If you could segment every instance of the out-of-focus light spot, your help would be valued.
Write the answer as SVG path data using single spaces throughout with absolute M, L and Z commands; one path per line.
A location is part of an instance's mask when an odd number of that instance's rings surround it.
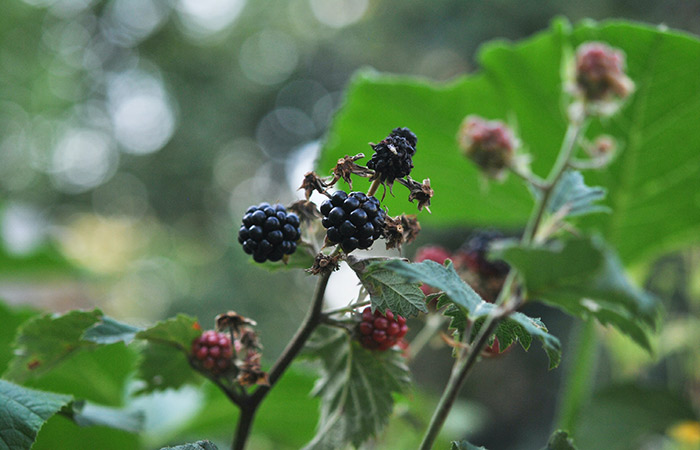
M 196 37 L 201 37 L 221 31 L 231 24 L 240 14 L 246 4 L 246 0 L 179 0 L 177 7 L 178 14 L 183 24 L 187 30 Z
M 312 141 L 300 146 L 286 161 L 286 170 L 288 185 L 290 192 L 296 192 L 298 200 L 304 198 L 304 191 L 298 189 L 302 182 L 306 173 L 314 169 L 315 162 L 320 152 L 321 145 L 319 141 Z M 321 198 L 315 195 L 322 195 L 314 193 L 312 200 Z
M 123 272 L 134 258 L 136 252 L 144 243 L 142 237 L 136 231 L 129 221 L 100 217 L 89 214 L 82 214 L 73 218 L 59 234 L 59 241 L 64 254 L 75 263 L 94 272 L 101 273 L 116 273 Z
M 417 72 L 431 78 L 441 80 L 446 80 L 469 71 L 469 68 L 466 59 L 456 51 L 446 48 L 439 48 L 424 53 L 417 64 Z
M 240 66 L 244 75 L 252 81 L 264 85 L 273 85 L 281 82 L 288 78 L 297 66 L 299 57 L 297 46 L 292 37 L 282 32 L 274 30 L 264 30 L 245 40 L 241 47 L 239 59 Z
M 29 163 L 28 152 L 29 140 L 24 133 L 7 134 L 0 142 L 0 185 L 9 190 L 21 190 L 29 187 L 36 177 L 36 172 L 30 167 Z
M 262 163 L 260 149 L 253 139 L 239 138 L 224 146 L 217 156 L 213 165 L 213 176 L 214 182 L 217 187 L 226 191 L 231 191 L 243 180 L 247 179 Z
M 129 47 L 135 45 L 147 37 L 157 29 L 163 22 L 169 12 L 169 9 L 164 2 L 157 2 L 153 0 L 115 0 L 111 3 L 106 15 L 106 33 L 110 39 L 120 45 Z
M 107 180 L 115 172 L 118 161 L 118 155 L 112 147 L 108 136 L 99 131 L 87 129 L 70 129 L 59 141 L 53 152 L 51 172 L 52 179 L 59 190 L 70 193 L 80 193 L 95 187 Z
M 286 108 L 278 108 L 267 114 L 260 122 L 256 130 L 256 139 L 265 154 L 271 158 L 280 160 L 285 158 L 291 149 L 315 137 L 316 128 L 314 123 L 308 115 L 296 108 L 284 107 Z
M 46 226 L 46 222 L 41 213 L 34 208 L 24 204 L 13 203 L 5 207 L 2 216 L 2 221 L 0 230 L 4 247 L 8 251 L 13 254 L 20 255 L 25 255 L 34 251 L 43 241 L 45 237 Z
M 369 3 L 368 0 L 309 0 L 312 11 L 315 17 L 322 23 L 333 28 L 341 28 L 352 24 L 360 20 L 366 12 Z
M 148 210 L 147 188 L 139 179 L 132 175 L 127 173 L 117 173 L 110 181 L 95 189 L 92 194 L 92 202 L 95 212 L 101 216 L 118 218 L 128 220 L 137 220 L 143 217 Z
M 161 82 L 150 75 L 137 71 L 130 71 L 116 76 L 110 81 L 108 90 L 109 108 L 111 114 L 115 136 L 125 152 L 136 154 L 148 154 L 161 149 L 170 139 L 175 129 L 175 116 L 170 101 Z

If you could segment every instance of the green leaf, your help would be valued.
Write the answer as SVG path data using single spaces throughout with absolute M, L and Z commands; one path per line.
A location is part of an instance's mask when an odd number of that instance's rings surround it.
M 28 308 L 11 308 L 0 301 L 0 317 L 2 317 L 3 324 L 0 328 L 0 375 L 6 370 L 10 361 L 14 355 L 12 343 L 15 339 L 15 335 L 20 325 L 32 317 L 38 314 L 37 312 Z
M 37 434 L 45 422 L 62 408 L 72 401 L 71 396 L 39 391 L 23 387 L 4 380 L 0 380 L 0 449 L 30 449 L 36 438 Z
M 481 446 L 478 447 L 468 442 L 463 440 L 464 441 L 453 441 L 451 444 L 451 450 L 487 450 L 485 447 Z
M 663 388 L 642 387 L 629 384 L 608 387 L 594 394 L 588 406 L 584 407 L 580 414 L 575 437 L 577 445 L 583 449 L 632 450 L 641 448 L 645 436 L 665 433 L 669 427 L 686 420 L 697 420 L 692 407 L 684 397 Z
M 576 171 L 566 171 L 562 176 L 560 180 L 554 188 L 550 199 L 546 208 L 549 213 L 554 214 L 560 211 L 567 211 L 562 217 L 573 217 L 600 212 L 610 212 L 611 210 L 605 206 L 594 204 L 606 197 L 606 190 L 601 187 L 590 187 L 585 184 L 581 173 Z M 540 191 L 535 191 L 538 195 Z
M 484 301 L 471 287 L 460 278 L 449 260 L 444 266 L 429 260 L 418 263 L 408 263 L 397 259 L 383 263 L 383 267 L 411 281 L 421 281 L 445 292 L 446 296 L 439 301 L 438 306 L 442 307 L 452 302 L 454 307 L 448 307 L 445 311 L 446 316 L 452 317 L 450 327 L 455 328 L 462 335 L 470 320 L 477 321 L 482 320 L 494 311 L 496 305 Z M 561 346 L 559 340 L 548 333 L 547 329 L 539 319 L 531 318 L 519 312 L 515 312 L 500 322 L 495 333 L 504 349 L 517 339 L 526 351 L 528 350 L 533 336 L 540 340 L 549 358 L 549 369 L 557 367 L 561 358 Z
M 320 360 L 322 370 L 322 378 L 317 381 L 313 394 L 321 397 L 321 414 L 316 436 L 303 448 L 310 450 L 343 448 L 350 443 L 356 447 L 379 432 L 387 423 L 394 404 L 392 394 L 407 389 L 410 383 L 408 369 L 399 351 L 391 350 L 384 352 L 371 351 L 363 348 L 344 331 L 321 326 L 306 346 L 305 353 L 306 357 Z
M 137 411 L 130 411 L 118 408 L 107 407 L 89 402 L 77 401 L 72 403 L 72 410 L 69 414 L 74 422 L 81 427 L 96 426 L 106 426 L 112 428 L 134 433 L 140 432 L 143 427 L 143 414 Z
M 568 433 L 562 430 L 558 430 L 553 433 L 548 442 L 547 446 L 541 450 L 577 450 L 575 445 L 573 444 L 573 440 L 569 438 Z
M 393 271 L 385 269 L 382 265 L 387 258 L 378 258 L 358 259 L 349 255 L 348 263 L 355 272 L 370 296 L 372 310 L 379 310 L 384 313 L 387 309 L 396 314 L 406 317 L 414 316 L 421 312 L 427 312 L 425 296 L 421 290 L 419 283 L 406 281 L 404 277 L 397 276 Z
M 173 447 L 165 447 L 160 450 L 218 450 L 216 446 L 211 442 L 207 440 L 197 441 L 198 442 L 180 445 Z
M 102 426 L 81 427 L 63 414 L 56 414 L 46 422 L 39 433 L 31 450 L 55 450 L 59 449 L 82 450 L 120 450 L 145 448 L 140 444 L 138 435 L 121 430 Z
M 177 388 L 185 384 L 199 384 L 203 379 L 191 368 L 188 359 L 192 341 L 201 335 L 201 329 L 195 318 L 181 314 L 177 316 L 160 322 L 148 329 L 136 333 L 136 339 L 147 341 L 142 352 L 142 357 L 139 369 L 139 378 L 145 381 L 146 385 L 138 393 L 144 393 L 172 388 Z
M 622 22 L 584 22 L 573 29 L 566 23 L 557 20 L 550 29 L 521 42 L 496 41 L 482 47 L 477 59 L 480 67 L 478 72 L 448 83 L 429 82 L 422 78 L 385 75 L 365 70 L 356 74 L 347 90 L 343 106 L 335 116 L 320 157 L 317 172 L 326 175 L 339 157 L 360 152 L 372 156 L 367 142 L 377 142 L 398 126 L 410 127 L 419 137 L 412 175 L 414 179 L 430 178 L 435 193 L 431 205 L 432 214 L 420 214 L 422 226 L 491 226 L 514 228 L 525 226 L 532 206 L 532 199 L 517 177 L 510 177 L 502 184 L 490 183 L 486 191 L 480 187 L 482 179 L 474 165 L 461 156 L 455 138 L 462 119 L 469 114 L 478 114 L 490 119 L 501 119 L 514 126 L 525 148 L 532 152 L 534 172 L 545 177 L 554 162 L 566 129 L 567 121 L 563 101 L 562 62 L 575 46 L 587 40 L 602 40 L 626 52 L 629 76 L 636 82 L 636 91 L 618 115 L 604 123 L 595 123 L 588 130 L 587 137 L 592 138 L 604 131 L 622 144 L 620 154 L 606 170 L 587 175 L 587 181 L 608 190 L 608 206 L 616 213 L 586 216 L 580 226 L 601 231 L 608 242 L 617 248 L 624 263 L 640 262 L 661 252 L 700 241 L 700 210 L 693 192 L 700 192 L 700 129 L 696 125 L 700 109 L 700 42 L 697 38 L 661 28 Z M 395 190 L 396 198 L 387 197 L 386 203 L 391 211 L 405 211 L 407 192 L 398 185 Z
M 599 238 L 578 237 L 562 242 L 558 242 L 542 247 L 526 247 L 512 241 L 496 244 L 491 253 L 517 268 L 524 278 L 529 297 L 554 305 L 575 316 L 586 319 L 590 314 L 602 323 L 612 325 L 635 340 L 641 347 L 651 350 L 644 326 L 654 327 L 657 319 L 658 307 L 656 300 L 649 294 L 635 287 L 629 282 L 617 257 Z
M 61 315 L 47 314 L 33 318 L 25 322 L 19 329 L 14 345 L 16 355 L 10 363 L 9 367 L 4 377 L 12 381 L 21 382 L 46 372 L 52 368 L 62 360 L 78 350 L 94 346 L 94 343 L 80 340 L 84 331 L 99 320 L 102 314 L 99 310 L 88 311 L 74 311 Z
M 83 334 L 82 339 L 100 344 L 110 344 L 118 342 L 123 342 L 127 345 L 133 340 L 135 336 L 142 329 L 130 325 L 119 322 L 107 316 L 102 316 L 99 322 L 94 325 Z

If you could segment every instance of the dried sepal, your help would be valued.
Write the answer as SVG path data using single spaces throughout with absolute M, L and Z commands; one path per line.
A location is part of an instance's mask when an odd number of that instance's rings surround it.
M 236 380 L 239 385 L 246 387 L 256 385 L 264 385 L 269 386 L 269 378 L 266 372 L 262 371 L 260 360 L 262 355 L 258 352 L 253 350 L 249 350 L 246 355 L 246 357 L 242 362 L 238 364 L 238 368 L 239 372 Z
M 345 157 L 338 159 L 337 163 L 333 170 L 333 177 L 328 186 L 333 186 L 342 178 L 349 186 L 352 190 L 352 182 L 351 175 L 355 175 L 367 178 L 373 176 L 374 171 L 356 163 L 356 161 L 365 157 L 364 153 L 360 153 L 354 156 L 345 155 Z
M 300 200 L 294 203 L 287 208 L 290 211 L 296 214 L 299 218 L 301 222 L 311 223 L 323 217 L 322 216 L 317 207 L 315 203 L 312 202 L 308 200 Z
M 302 184 L 299 188 L 299 190 L 305 190 L 305 197 L 308 202 L 313 192 L 316 191 L 324 195 L 328 195 L 326 189 L 329 185 L 320 177 L 314 172 L 310 171 L 305 174 Z
M 402 245 L 410 243 L 414 241 L 421 229 L 421 227 L 415 215 L 407 215 L 403 214 L 396 217 L 387 217 L 384 226 L 383 235 L 386 241 L 386 249 L 398 248 L 400 250 Z
M 309 273 L 315 275 L 323 273 L 328 273 L 339 270 L 339 263 L 342 258 L 344 254 L 343 253 L 339 253 L 328 255 L 326 255 L 321 252 L 319 252 L 316 256 L 312 267 L 306 270 Z
M 430 184 L 430 179 L 424 179 L 422 183 L 415 181 L 409 175 L 404 179 L 398 179 L 398 181 L 410 190 L 408 199 L 412 204 L 414 200 L 417 200 L 417 207 L 420 212 L 424 208 L 429 212 L 431 212 L 429 208 L 434 192 Z
M 244 329 L 244 326 L 255 326 L 258 324 L 253 320 L 245 317 L 233 311 L 229 311 L 225 313 L 217 315 L 215 319 L 216 329 L 219 331 L 231 331 L 235 337 L 239 337 Z

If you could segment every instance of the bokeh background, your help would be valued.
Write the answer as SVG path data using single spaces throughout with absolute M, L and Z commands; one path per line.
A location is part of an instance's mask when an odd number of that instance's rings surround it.
M 9 303 L 54 311 L 98 307 L 113 317 L 141 325 L 181 312 L 196 315 L 206 327 L 219 312 L 232 309 L 257 320 L 269 360 L 279 353 L 303 316 L 314 282 L 295 270 L 272 273 L 253 265 L 234 240 L 243 210 L 262 201 L 289 203 L 300 196 L 301 175 L 313 166 L 319 147 L 352 73 L 361 67 L 444 80 L 475 70 L 475 53 L 481 44 L 494 38 L 520 39 L 543 29 L 559 14 L 571 20 L 625 18 L 700 33 L 700 1 L 602 0 L 579 2 L 526 0 L 478 1 L 444 0 L 3 0 L 0 13 L 0 297 Z M 490 449 L 540 448 L 555 414 L 557 389 L 564 370 L 547 373 L 543 354 L 514 350 L 505 357 L 479 366 L 451 425 L 457 438 L 467 434 Z M 688 303 L 697 255 L 679 254 L 659 260 L 646 284 L 681 307 Z M 416 382 L 428 398 L 439 391 L 450 369 L 449 350 L 426 353 L 412 364 Z M 425 229 L 418 243 L 404 252 L 410 256 L 417 246 L 432 241 L 456 249 L 473 231 L 466 228 L 449 230 Z M 554 334 L 564 338 L 572 324 L 554 311 L 536 309 L 530 313 L 543 316 Z M 610 377 L 603 357 L 600 378 Z

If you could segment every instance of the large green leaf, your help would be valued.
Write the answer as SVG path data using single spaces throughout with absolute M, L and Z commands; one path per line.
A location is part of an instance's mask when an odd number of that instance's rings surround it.
M 449 261 L 444 266 L 429 260 L 418 263 L 409 263 L 399 260 L 391 260 L 382 264 L 384 268 L 410 281 L 420 281 L 445 292 L 446 296 L 441 299 L 438 306 L 442 307 L 451 302 L 453 304 L 445 310 L 445 315 L 452 317 L 451 327 L 457 329 L 460 334 L 464 332 L 470 320 L 480 323 L 489 315 L 493 313 L 496 306 L 481 299 L 479 295 L 466 283 L 458 275 Z M 511 343 L 518 340 L 525 350 L 528 350 L 533 336 L 542 342 L 543 347 L 549 358 L 549 369 L 557 367 L 561 359 L 561 346 L 559 340 L 550 334 L 542 322 L 538 319 L 529 317 L 519 312 L 514 312 L 500 322 L 495 333 L 503 349 L 507 348 Z
M 577 317 L 586 318 L 591 315 L 604 324 L 610 324 L 629 336 L 644 348 L 651 350 L 644 325 L 654 328 L 657 317 L 658 306 L 654 298 L 649 294 L 632 285 L 626 277 L 620 263 L 612 251 L 599 238 L 578 237 L 544 247 L 524 246 L 513 241 L 499 243 L 494 249 L 493 253 L 518 269 L 523 276 L 529 297 L 554 305 Z
M 321 414 L 316 436 L 305 446 L 306 450 L 333 449 L 343 448 L 351 443 L 356 447 L 377 433 L 386 425 L 393 408 L 393 393 L 405 390 L 410 383 L 408 370 L 399 351 L 395 350 L 381 352 L 364 349 L 343 330 L 320 327 L 306 346 L 305 355 L 310 358 L 318 359 L 322 367 L 322 378 L 318 380 L 313 393 L 321 397 Z
M 15 335 L 20 325 L 38 313 L 28 308 L 11 308 L 0 301 L 0 317 L 2 317 L 3 324 L 0 328 L 0 375 L 4 372 L 14 355 L 14 350 L 12 344 L 15 338 Z
M 615 137 L 622 146 L 621 154 L 607 170 L 587 176 L 589 183 L 608 189 L 608 204 L 615 213 L 586 217 L 581 226 L 602 230 L 607 240 L 619 250 L 623 262 L 636 262 L 665 250 L 700 240 L 700 213 L 694 193 L 700 191 L 700 128 L 695 126 L 700 115 L 700 40 L 675 32 L 625 22 L 583 23 L 572 30 L 566 23 L 556 22 L 551 29 L 525 41 L 514 44 L 500 41 L 484 46 L 479 55 L 480 70 L 475 74 L 444 84 L 408 77 L 398 77 L 364 70 L 357 74 L 348 88 L 344 105 L 335 118 L 320 157 L 318 173 L 326 173 L 340 156 L 362 152 L 372 154 L 367 142 L 377 142 L 398 126 L 408 126 L 419 136 L 413 178 L 430 178 L 435 194 L 431 206 L 433 214 L 420 214 L 423 225 L 458 225 L 518 227 L 525 225 L 533 201 L 520 181 L 511 176 L 504 184 L 491 183 L 484 191 L 477 169 L 460 155 L 454 138 L 461 122 L 467 114 L 479 114 L 488 118 L 505 120 L 516 128 L 520 138 L 533 157 L 533 171 L 545 176 L 554 161 L 566 128 L 561 62 L 572 47 L 588 40 L 602 40 L 625 51 L 631 78 L 636 82 L 637 90 L 619 115 L 603 124 L 595 123 L 588 130 L 589 138 L 603 131 Z M 396 185 L 397 198 L 386 199 L 391 211 L 401 212 L 406 209 L 406 192 Z
M 62 408 L 72 401 L 71 396 L 39 391 L 23 387 L 4 380 L 0 380 L 0 449 L 7 450 L 30 449 L 39 431 L 45 422 Z
M 358 259 L 349 255 L 348 260 L 349 265 L 356 273 L 362 284 L 370 295 L 371 306 L 373 311 L 377 309 L 383 313 L 387 310 L 404 317 L 416 316 L 419 312 L 428 312 L 425 297 L 417 282 L 409 281 L 384 268 L 381 263 L 387 258 L 378 258 Z
M 451 444 L 451 450 L 487 450 L 485 447 L 481 446 L 478 447 L 468 442 L 469 441 L 453 441 Z
M 31 450 L 120 450 L 145 448 L 140 444 L 138 435 L 123 430 L 102 426 L 80 426 L 63 414 L 56 414 L 46 422 L 39 433 Z

